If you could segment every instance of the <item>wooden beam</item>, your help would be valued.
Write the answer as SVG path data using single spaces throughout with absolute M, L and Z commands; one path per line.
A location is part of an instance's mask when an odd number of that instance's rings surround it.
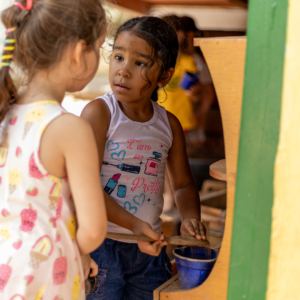
M 145 0 L 143 1 L 148 3 L 163 4 L 170 4 L 174 5 L 180 3 L 188 3 L 196 5 L 199 4 L 224 4 L 232 2 L 229 0 L 189 0 L 185 1 L 181 0 Z
M 299 100 L 300 88 L 299 84 L 300 80 L 300 63 L 299 59 L 300 43 L 298 32 L 300 24 L 299 14 L 300 8 L 300 4 L 299 0 L 290 0 L 288 3 L 287 34 L 284 47 L 284 74 L 281 108 L 280 133 L 279 142 L 274 170 L 274 202 L 272 210 L 272 224 L 271 249 L 269 261 L 268 282 L 268 290 L 266 300 L 295 299 L 300 295 L 299 277 L 300 261 L 297 251 L 294 250 L 299 248 L 299 218 L 300 206 L 299 197 L 300 159 L 299 155 L 300 151 L 300 141 L 298 137 L 300 122 L 300 111 Z M 284 245 L 284 252 L 280 251 L 281 245 Z
M 144 13 L 148 12 L 151 7 L 151 4 L 144 1 L 136 0 L 109 0 L 105 2 L 107 2 L 112 4 L 115 5 L 121 6 L 131 10 L 137 11 L 144 14 Z
M 187 1 L 181 0 L 144 0 L 144 2 L 154 4 L 161 4 L 176 5 L 180 4 L 193 5 L 223 5 L 230 4 L 230 0 L 185 0 Z
M 170 5 L 178 5 L 182 4 L 187 5 L 196 5 L 215 6 L 236 6 L 247 7 L 247 4 L 242 1 L 236 0 L 142 0 L 143 2 L 148 3 L 154 5 L 159 5 L 163 4 Z
M 227 300 L 227 291 L 231 238 L 235 193 L 235 184 L 237 161 L 241 108 L 243 91 L 245 58 L 246 50 L 246 38 L 242 37 L 230 37 L 226 38 L 194 39 L 194 46 L 200 46 L 209 67 L 216 90 L 220 107 L 224 132 L 226 158 L 227 180 L 227 211 L 224 236 L 221 249 L 213 270 L 205 282 L 201 285 L 193 289 L 181 290 L 174 290 L 168 289 L 160 291 L 160 300 Z
M 232 247 L 230 262 L 230 275 L 228 289 L 228 299 L 240 299 L 255 300 L 266 299 L 271 227 L 271 222 L 278 217 L 278 211 L 272 213 L 274 183 L 274 163 L 278 147 L 279 129 L 280 119 L 284 61 L 285 57 L 290 58 L 290 50 L 297 52 L 297 48 L 286 47 L 286 36 L 287 10 L 291 1 L 281 0 L 250 0 L 247 35 L 248 39 L 241 123 L 236 191 L 236 198 L 232 236 Z M 279 243 L 274 246 L 285 249 L 276 257 L 288 258 L 283 265 L 286 270 L 290 261 L 297 262 L 289 254 L 288 250 L 292 243 L 287 244 Z M 297 287 L 292 284 L 292 297 L 285 293 L 268 299 L 299 299 L 299 283 Z M 291 282 L 283 274 L 282 270 L 276 270 L 276 275 L 280 280 L 280 287 L 291 288 Z M 291 205 L 288 193 L 279 199 L 287 206 Z M 291 117 L 297 106 L 297 99 L 293 104 L 289 118 L 288 123 L 293 126 Z M 288 217 L 285 221 L 293 231 L 293 224 Z M 284 185 L 290 178 L 286 175 L 279 185 Z M 298 96 L 298 91 L 290 88 L 289 89 L 294 97 Z M 284 236 L 287 232 L 280 232 L 277 236 Z M 293 65 L 298 74 L 297 65 Z M 298 87 L 297 77 L 290 80 L 296 80 Z M 287 157 L 291 154 L 286 152 Z M 280 168 L 277 172 L 283 171 Z M 293 143 L 293 148 L 297 144 Z
M 151 4 L 161 4 L 176 5 L 180 4 L 191 5 L 200 5 L 217 6 L 215 5 L 221 6 L 225 5 L 226 7 L 227 5 L 234 6 L 246 6 L 248 5 L 244 2 L 239 0 L 185 0 L 142 0 L 143 2 Z
M 107 0 L 106 2 L 111 4 L 115 6 L 119 6 L 145 14 L 149 11 L 152 6 L 159 5 L 189 5 L 210 6 L 233 7 L 243 7 L 247 8 L 247 5 L 244 0 Z

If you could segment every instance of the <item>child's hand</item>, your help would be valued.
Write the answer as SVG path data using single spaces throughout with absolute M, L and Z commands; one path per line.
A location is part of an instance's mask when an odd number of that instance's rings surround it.
M 88 275 L 92 276 L 92 277 L 97 275 L 98 273 L 98 266 L 94 260 L 92 259 L 91 258 L 89 254 L 81 256 L 83 266 L 83 270 L 85 279 L 86 279 L 90 276 Z
M 138 241 L 138 243 L 137 243 L 140 250 L 140 251 L 153 256 L 157 256 L 160 254 L 162 247 L 166 246 L 168 242 L 164 241 L 161 241 L 164 239 L 164 235 L 158 232 L 153 231 L 150 225 L 146 222 L 141 221 L 136 223 L 133 229 L 132 227 L 132 232 L 137 235 L 139 235 L 143 234 L 157 241 L 150 243 L 152 242 Z
M 186 219 L 182 222 L 180 230 L 181 235 L 188 233 L 193 236 L 194 236 L 199 240 L 205 240 L 206 238 L 206 229 L 202 222 L 196 219 Z
M 91 258 L 90 261 L 90 269 L 91 271 L 89 275 L 91 277 L 97 276 L 98 272 L 98 266 L 96 262 Z
M 191 97 L 192 100 L 196 102 L 199 102 L 201 98 L 202 87 L 200 83 L 196 83 L 196 84 L 190 87 L 189 90 L 187 90 L 185 91 L 188 96 Z

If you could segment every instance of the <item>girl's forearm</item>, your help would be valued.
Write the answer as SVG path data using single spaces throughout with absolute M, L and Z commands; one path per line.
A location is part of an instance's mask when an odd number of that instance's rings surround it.
M 106 208 L 107 210 L 107 215 L 108 221 L 109 221 L 127 229 L 134 231 L 134 229 L 137 225 L 138 223 L 142 222 L 142 221 L 134 216 L 114 201 L 114 199 L 105 192 L 104 192 Z
M 190 183 L 174 191 L 175 201 L 178 209 L 182 218 L 182 220 L 189 219 L 196 219 L 200 221 L 201 219 L 201 208 L 199 194 L 195 184 L 191 183 Z

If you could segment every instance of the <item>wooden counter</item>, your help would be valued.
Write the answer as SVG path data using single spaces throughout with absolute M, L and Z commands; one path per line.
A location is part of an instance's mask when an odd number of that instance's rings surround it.
M 226 161 L 225 159 L 223 160 L 218 161 L 210 166 L 209 174 L 214 178 L 223 181 L 227 181 L 226 166 Z
M 193 289 L 185 290 L 178 288 L 178 278 L 174 277 L 156 290 L 154 293 L 154 300 L 223 300 L 227 299 L 227 293 L 232 230 L 237 163 L 241 109 L 243 89 L 246 46 L 246 37 L 229 37 L 227 38 L 219 38 L 195 39 L 194 46 L 200 46 L 210 70 L 215 87 L 221 112 L 225 143 L 225 153 L 226 161 L 218 162 L 211 167 L 213 177 L 227 181 L 227 209 L 225 229 L 222 246 L 216 263 L 211 273 L 205 282 L 200 286 Z

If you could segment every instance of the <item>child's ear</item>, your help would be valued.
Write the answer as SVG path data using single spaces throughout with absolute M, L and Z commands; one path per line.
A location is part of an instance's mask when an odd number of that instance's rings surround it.
M 168 84 L 172 77 L 175 71 L 175 69 L 174 68 L 170 68 L 169 70 L 164 72 L 161 77 L 161 79 L 158 83 L 158 87 L 161 88 L 165 87 Z
M 72 57 L 73 62 L 77 63 L 76 64 L 76 65 L 80 65 L 82 62 L 82 58 L 84 53 L 86 49 L 86 42 L 83 40 L 79 40 L 75 45 L 73 50 Z

